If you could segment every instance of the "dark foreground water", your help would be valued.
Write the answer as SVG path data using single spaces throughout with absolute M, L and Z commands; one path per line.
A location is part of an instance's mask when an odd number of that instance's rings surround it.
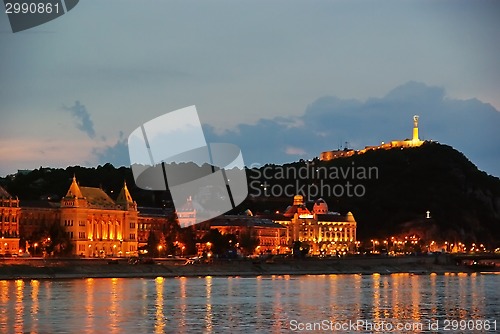
M 0 333 L 248 333 L 329 332 L 337 331 L 358 333 L 382 332 L 442 332 L 500 332 L 500 275 L 465 274 L 435 275 L 421 275 L 396 274 L 386 276 L 328 275 L 253 277 L 158 278 L 154 279 L 93 279 L 10 281 L 0 281 Z

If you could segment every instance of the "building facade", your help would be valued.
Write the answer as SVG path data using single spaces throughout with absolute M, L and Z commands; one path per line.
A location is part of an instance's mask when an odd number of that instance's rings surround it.
M 66 234 L 71 243 L 73 255 L 89 257 L 120 256 L 137 256 L 138 242 L 138 214 L 137 205 L 130 194 L 125 183 L 116 200 L 112 200 L 102 189 L 90 187 L 80 187 L 74 177 L 66 194 L 58 205 L 45 203 L 44 206 L 28 203 L 22 207 L 21 218 L 21 228 L 26 238 L 37 231 L 45 228 L 56 222 L 63 226 Z
M 168 217 L 171 212 L 163 208 L 139 207 L 138 226 L 138 246 L 139 248 L 143 247 L 147 245 L 150 233 L 155 233 L 156 239 L 159 240 L 160 239 L 160 235 L 166 231 L 169 222 Z
M 176 210 L 176 212 L 180 227 L 183 228 L 190 226 L 192 226 L 196 224 L 196 209 L 192 200 L 192 198 L 190 195 L 187 199 L 186 203 L 180 208 Z
M 351 212 L 349 212 L 345 215 L 333 212 L 329 212 L 326 202 L 321 198 L 317 200 L 311 211 L 307 208 L 301 195 L 296 195 L 292 205 L 281 215 L 274 215 L 273 221 L 287 227 L 287 240 L 289 245 L 296 241 L 300 241 L 309 245 L 310 249 L 309 253 L 313 255 L 331 255 L 342 254 L 354 251 L 356 246 L 356 230 L 357 224 Z
M 219 230 L 223 234 L 234 234 L 238 240 L 243 233 L 252 233 L 258 240 L 258 244 L 255 249 L 254 253 L 258 254 L 263 253 L 279 254 L 288 251 L 287 234 L 287 228 L 268 219 L 250 216 L 238 215 L 223 215 L 210 220 L 210 228 Z
M 110 256 L 137 256 L 137 227 L 138 216 L 137 205 L 133 200 L 125 183 L 115 202 L 101 188 L 85 187 L 79 187 L 74 176 L 71 186 L 61 202 L 61 221 L 73 245 L 73 254 L 87 257 Z
M 12 197 L 4 188 L 0 187 L 0 235 L 1 239 L 0 248 L 0 254 L 5 256 L 6 255 L 18 254 L 19 250 L 19 220 L 20 214 L 19 199 Z

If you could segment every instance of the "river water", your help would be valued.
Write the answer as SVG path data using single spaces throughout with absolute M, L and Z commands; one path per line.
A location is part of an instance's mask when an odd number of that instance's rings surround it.
M 167 278 L 145 279 L 129 278 L 107 279 L 30 280 L 0 281 L 0 333 L 249 333 L 330 332 L 335 331 L 361 333 L 382 332 L 428 332 L 456 333 L 461 332 L 500 332 L 500 275 L 487 274 L 412 275 L 406 274 L 376 275 L 316 275 L 294 276 Z

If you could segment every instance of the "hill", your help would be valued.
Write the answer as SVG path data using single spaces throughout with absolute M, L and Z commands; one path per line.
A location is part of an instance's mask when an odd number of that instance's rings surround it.
M 269 190 L 277 189 L 292 185 L 297 189 L 316 191 L 321 190 L 316 198 L 308 198 L 310 202 L 320 196 L 325 199 L 331 210 L 343 213 L 352 211 L 358 223 L 358 236 L 362 238 L 385 237 L 395 234 L 417 233 L 429 240 L 444 240 L 468 242 L 485 242 L 497 246 L 500 239 L 500 180 L 481 171 L 461 153 L 449 146 L 436 143 L 426 143 L 420 147 L 412 148 L 370 151 L 366 153 L 346 158 L 340 158 L 329 161 L 305 161 L 281 166 L 267 165 L 248 173 L 251 181 L 266 183 Z M 249 198 L 247 205 L 257 211 L 282 209 L 291 204 L 291 199 L 287 197 L 260 196 L 256 198 Z M 351 183 L 351 197 L 347 192 L 346 183 Z M 264 174 L 277 176 L 274 181 L 267 179 Z M 331 196 L 336 186 L 338 196 Z M 330 172 L 329 177 L 324 178 L 325 170 Z M 358 194 L 353 193 L 358 186 Z M 280 179 L 282 173 L 285 177 Z
M 291 204 L 293 195 L 302 193 L 312 208 L 313 201 L 321 197 L 327 202 L 330 210 L 342 213 L 352 211 L 358 223 L 358 239 L 389 236 L 404 233 L 417 233 L 425 239 L 471 242 L 482 242 L 496 247 L 500 245 L 500 179 L 482 172 L 461 153 L 449 146 L 433 143 L 427 143 L 419 147 L 412 148 L 370 151 L 364 154 L 327 161 L 302 161 L 284 165 L 267 165 L 247 171 L 250 196 L 231 213 L 241 213 L 248 209 L 254 212 L 270 212 L 281 211 Z M 58 201 L 65 194 L 75 173 L 81 185 L 100 187 L 115 199 L 125 179 L 132 195 L 140 206 L 173 206 L 168 192 L 151 192 L 135 187 L 131 169 L 123 167 L 117 168 L 107 164 L 96 168 L 70 167 L 63 169 L 41 168 L 26 174 L 18 174 L 0 180 L 1 184 L 13 195 L 18 196 L 23 201 L 45 199 Z

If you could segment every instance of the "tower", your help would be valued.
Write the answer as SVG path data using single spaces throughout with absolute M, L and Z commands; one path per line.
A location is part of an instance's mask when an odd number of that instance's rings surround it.
M 137 205 L 135 201 L 133 201 L 133 200 L 128 189 L 125 181 L 124 180 L 124 184 L 116 200 L 116 204 L 121 205 L 122 209 L 126 211 L 133 210 L 131 211 L 137 210 Z
M 180 227 L 182 228 L 190 226 L 196 224 L 196 210 L 191 196 L 190 195 L 187 199 L 186 203 L 178 210 L 176 212 Z
M 66 195 L 63 199 L 61 205 L 63 207 L 78 207 L 82 206 L 85 207 L 86 205 L 86 199 L 83 195 L 79 186 L 76 179 L 76 176 L 74 175 L 72 180 L 72 184 L 70 186 Z
M 293 205 L 297 205 L 299 206 L 304 205 L 304 200 L 302 195 L 295 195 L 293 201 Z
M 414 115 L 413 118 L 414 123 L 413 132 L 413 136 L 412 140 L 415 144 L 416 143 L 420 141 L 419 139 L 418 126 L 419 117 L 418 115 Z

